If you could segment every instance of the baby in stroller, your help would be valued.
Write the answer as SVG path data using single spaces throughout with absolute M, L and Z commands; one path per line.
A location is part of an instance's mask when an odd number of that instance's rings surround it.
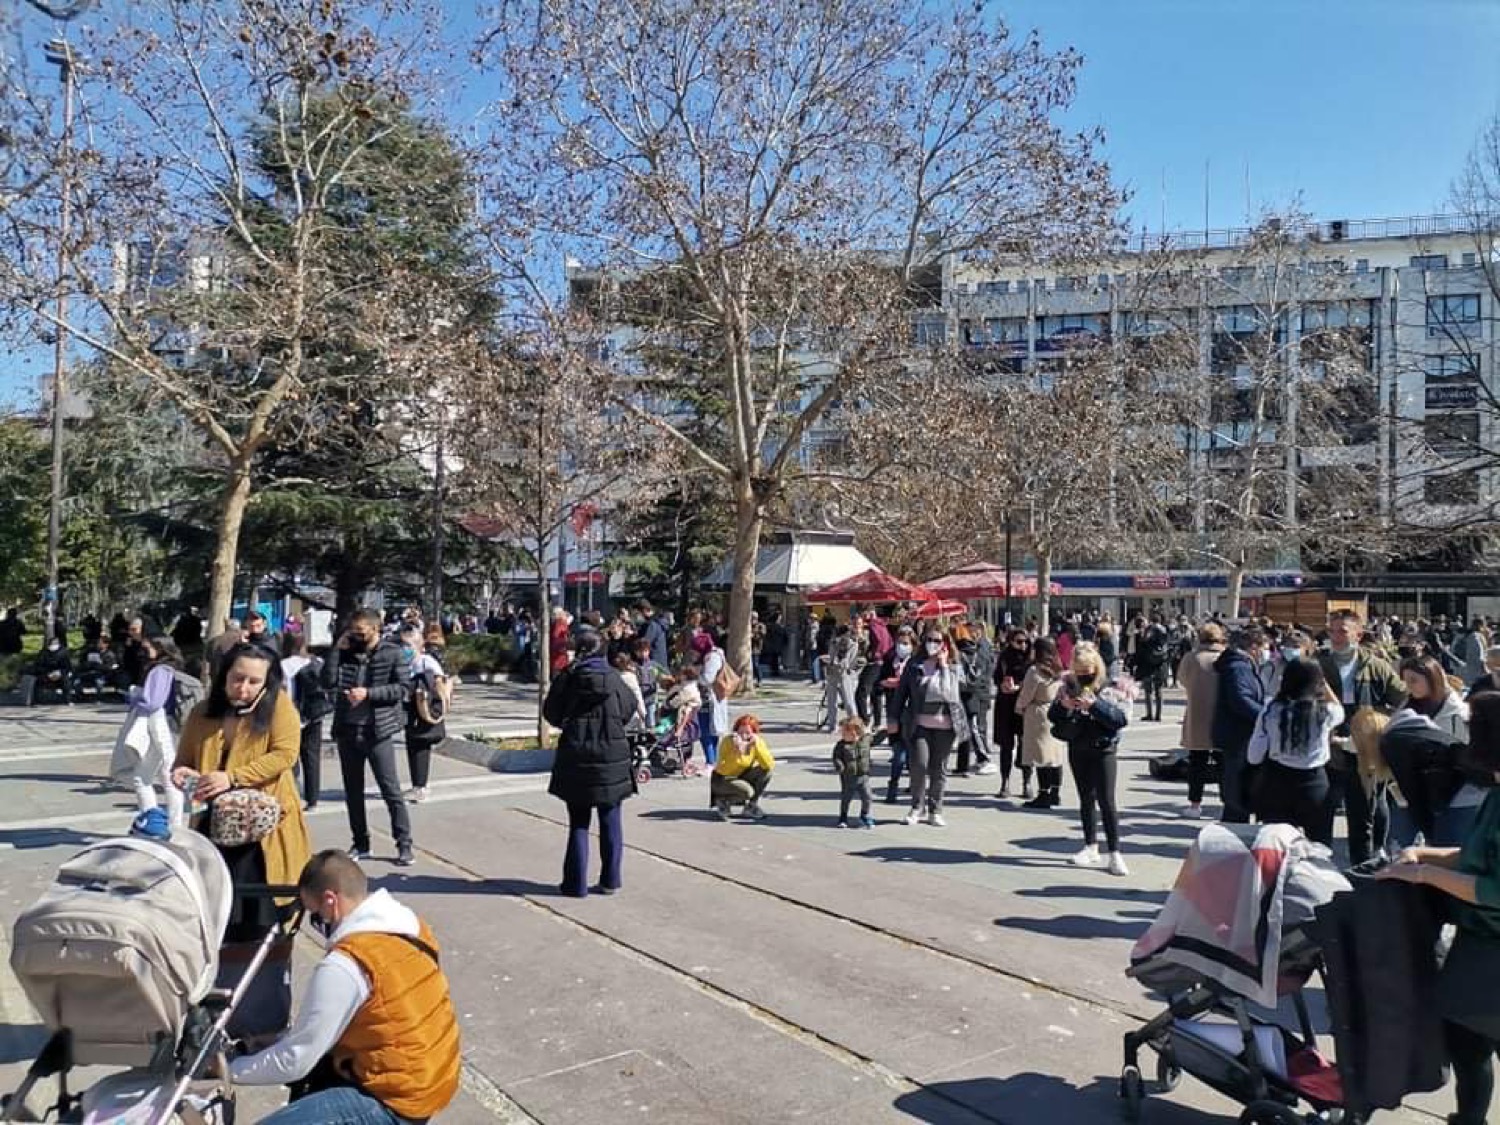
M 655 773 L 688 777 L 698 776 L 701 770 L 691 756 L 700 734 L 697 717 L 703 705 L 697 670 L 691 666 L 682 666 L 675 678 L 662 682 L 667 694 L 661 705 L 654 733 L 655 739 L 646 752 L 649 768 Z

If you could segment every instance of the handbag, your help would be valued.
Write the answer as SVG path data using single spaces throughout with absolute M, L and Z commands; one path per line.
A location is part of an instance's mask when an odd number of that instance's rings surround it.
M 729 665 L 726 657 L 712 684 L 714 696 L 721 701 L 731 698 L 738 693 L 743 684 L 743 678 L 736 673 Z
M 209 805 L 209 836 L 212 842 L 222 847 L 237 847 L 259 842 L 274 831 L 279 824 L 281 816 L 280 804 L 273 795 L 258 789 L 245 788 L 230 790 L 216 797 Z M 225 772 L 231 747 L 226 741 L 219 765 L 219 772 Z

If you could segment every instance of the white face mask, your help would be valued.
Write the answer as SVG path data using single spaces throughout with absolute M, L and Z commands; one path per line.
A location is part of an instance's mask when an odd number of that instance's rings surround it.
M 1301 655 L 1301 650 L 1296 647 L 1282 647 L 1281 654 L 1285 662 L 1290 662 L 1299 659 Z
M 935 656 L 942 652 L 944 647 L 942 642 L 932 641 L 927 641 L 924 646 L 925 650 L 929 656 Z
M 898 657 L 902 659 L 906 659 L 910 657 L 912 653 L 912 646 L 908 643 L 901 642 L 895 646 L 895 651 Z

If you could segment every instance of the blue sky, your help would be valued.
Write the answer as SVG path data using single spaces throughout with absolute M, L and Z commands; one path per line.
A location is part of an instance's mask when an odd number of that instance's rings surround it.
M 1245 224 L 1247 167 L 1250 213 L 1297 198 L 1318 218 L 1374 218 L 1443 211 L 1450 182 L 1484 122 L 1500 107 L 1500 69 L 1494 62 L 1500 39 L 1500 0 L 1003 0 L 998 6 L 1016 29 L 1038 28 L 1049 47 L 1075 46 L 1086 58 L 1070 123 L 1104 128 L 1117 178 L 1135 193 L 1130 212 L 1134 226 L 1202 227 L 1206 161 L 1208 169 L 1208 223 L 1212 228 Z M 24 356 L 0 356 L 0 407 L 26 403 L 48 358 L 32 351 Z

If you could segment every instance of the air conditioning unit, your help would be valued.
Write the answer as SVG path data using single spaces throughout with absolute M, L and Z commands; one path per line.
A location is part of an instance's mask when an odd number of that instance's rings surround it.
M 1347 221 L 1343 220 L 1332 220 L 1329 225 L 1329 239 L 1332 241 L 1343 241 L 1347 236 Z

